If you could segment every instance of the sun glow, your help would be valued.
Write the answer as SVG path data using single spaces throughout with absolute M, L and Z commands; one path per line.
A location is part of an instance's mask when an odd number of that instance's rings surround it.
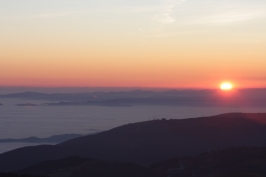
M 220 89 L 226 91 L 232 90 L 233 86 L 232 84 L 228 82 L 225 82 L 220 85 Z

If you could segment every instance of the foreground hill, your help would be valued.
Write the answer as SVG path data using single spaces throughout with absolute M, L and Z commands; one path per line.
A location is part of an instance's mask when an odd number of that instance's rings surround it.
M 47 146 L 27 147 L 8 152 L 0 155 L 0 171 L 12 171 L 21 169 L 39 162 L 58 159 L 73 156 L 77 156 L 96 159 L 126 162 L 132 162 L 143 165 L 149 165 L 153 163 L 169 159 L 174 157 L 178 157 L 196 155 L 202 152 L 222 149 L 227 147 L 248 146 L 266 146 L 266 114 L 253 114 L 233 113 L 214 116 L 180 120 L 164 120 L 166 119 L 130 124 L 126 125 L 104 132 L 95 135 L 91 135 L 75 139 L 53 146 Z
M 44 176 L 34 175 L 24 174 L 10 173 L 0 173 L 0 177 L 46 177 L 48 176 Z
M 57 177 L 80 177 L 84 176 L 95 177 L 164 177 L 164 173 L 161 171 L 156 171 L 150 168 L 145 167 L 135 164 L 131 163 L 111 162 L 97 160 L 89 159 L 74 157 L 68 157 L 70 158 L 59 159 L 61 160 L 48 161 L 33 165 L 22 170 L 18 171 L 18 173 L 22 174 L 26 173 L 36 175 L 43 175 Z
M 53 161 L 48 161 L 33 165 L 17 172 L 21 174 L 44 175 L 54 177 L 74 177 L 78 176 L 103 177 L 174 177 L 191 177 L 195 176 L 200 177 L 266 177 L 266 147 L 244 147 L 230 148 L 232 147 L 221 150 L 210 152 L 206 152 L 194 157 L 189 157 L 175 158 L 151 165 L 151 167 L 143 167 L 132 163 L 110 162 L 74 157 L 67 158 Z
M 225 149 L 211 152 L 206 152 L 194 157 L 175 158 L 152 165 L 152 169 L 156 169 L 157 171 L 164 172 L 169 177 L 190 177 L 194 176 L 201 177 L 266 177 L 266 147 L 230 147 Z

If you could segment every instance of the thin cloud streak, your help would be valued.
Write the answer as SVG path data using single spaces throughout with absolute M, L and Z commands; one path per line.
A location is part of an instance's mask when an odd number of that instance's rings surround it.
M 173 11 L 173 7 L 174 9 L 175 5 L 171 5 L 164 7 L 161 13 L 160 14 L 156 14 L 153 19 L 156 21 L 158 21 L 158 22 L 166 24 L 175 22 L 175 18 L 172 17 L 171 14 Z
M 251 4 L 246 2 L 241 3 L 237 2 L 225 1 L 217 3 L 210 1 L 202 0 L 201 3 L 196 4 L 193 6 L 187 6 L 187 11 L 193 12 L 195 14 L 192 16 L 186 16 L 189 17 L 184 19 L 187 21 L 184 21 L 185 24 L 189 23 L 200 24 L 212 24 L 216 25 L 223 24 L 230 24 L 236 22 L 242 22 L 251 20 L 256 19 L 265 18 L 266 16 L 266 7 L 265 5 L 261 5 L 255 2 Z
M 143 7 L 117 7 L 110 10 L 109 8 L 93 9 L 91 9 L 91 11 L 105 13 L 125 14 L 133 13 L 131 14 L 138 13 L 148 13 L 147 15 L 153 14 L 151 18 L 150 19 L 155 22 L 160 22 L 158 23 L 165 24 L 173 23 L 177 20 L 173 17 L 174 8 L 178 5 L 185 2 L 187 0 L 162 0 L 160 4 L 158 5 L 154 5 Z
M 154 15 L 153 19 L 158 22 L 162 23 L 163 24 L 168 24 L 173 23 L 177 20 L 172 16 L 173 11 L 174 13 L 174 8 L 179 4 L 180 4 L 185 1 L 187 0 L 166 0 L 162 3 L 164 4 L 160 7 L 160 13 Z
M 209 23 L 224 24 L 236 22 L 246 21 L 255 19 L 260 18 L 266 17 L 266 13 L 264 12 L 229 12 L 227 13 L 223 13 L 215 15 L 209 17 L 205 17 L 201 19 L 198 19 L 194 22 L 199 23 Z

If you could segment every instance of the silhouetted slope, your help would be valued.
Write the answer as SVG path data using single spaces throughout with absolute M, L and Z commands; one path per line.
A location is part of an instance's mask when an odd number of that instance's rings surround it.
M 143 167 L 132 163 L 110 162 L 74 157 L 67 158 L 53 161 L 48 161 L 33 165 L 22 170 L 18 171 L 18 173 L 26 173 L 38 175 L 51 175 L 54 177 L 66 177 L 64 176 L 71 177 L 78 177 L 82 176 L 97 177 L 163 177 L 163 172 L 159 173 L 152 169 Z
M 13 170 L 17 170 L 42 161 L 62 158 L 70 156 L 78 156 L 104 160 L 127 162 L 134 162 L 140 164 L 146 165 L 175 157 L 190 155 L 195 155 L 208 150 L 216 150 L 228 147 L 241 146 L 266 146 L 266 114 L 251 114 L 233 113 L 215 116 L 181 120 L 161 120 L 144 122 L 125 125 L 108 131 L 71 140 L 55 146 L 43 146 L 24 148 L 5 153 L 0 156 L 0 171 Z
M 34 175 L 24 174 L 8 173 L 0 173 L 0 177 L 47 177 L 45 176 L 41 176 L 37 175 L 39 176 Z
M 203 177 L 240 177 L 249 176 L 253 177 L 262 176 L 266 176 L 266 147 L 239 147 L 235 148 L 227 148 L 222 150 L 210 152 L 206 152 L 194 157 L 175 158 L 152 165 L 152 168 L 166 173 L 168 177 L 190 177 L 194 176 Z
M 200 177 L 216 177 L 220 176 L 227 177 L 239 177 L 252 176 L 250 177 L 266 176 L 266 147 L 243 147 L 231 148 L 231 147 L 222 150 L 210 152 L 206 152 L 194 157 L 190 157 L 176 158 L 154 164 L 149 167 L 142 167 L 138 165 L 130 163 L 110 162 L 75 157 L 71 157 L 53 161 L 48 161 L 36 164 L 19 171 L 17 172 L 37 175 L 44 175 L 56 177 L 85 176 L 96 177 L 125 177 L 143 177 L 191 177 L 195 176 Z
M 80 147 L 79 152 L 87 153 L 91 158 L 112 159 L 120 161 L 131 161 L 143 164 L 148 164 L 175 156 L 194 155 L 207 150 L 212 150 L 224 148 L 230 146 L 250 146 L 254 145 L 261 146 L 266 145 L 266 136 L 261 136 L 266 134 L 266 114 L 228 114 L 224 115 L 210 117 L 181 120 L 166 120 L 142 122 L 140 123 L 126 125 L 97 135 L 92 137 L 84 137 L 68 141 L 59 145 L 61 147 Z

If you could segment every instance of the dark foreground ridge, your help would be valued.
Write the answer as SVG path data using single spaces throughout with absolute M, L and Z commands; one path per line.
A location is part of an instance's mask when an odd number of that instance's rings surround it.
M 242 147 L 228 148 L 217 151 L 205 152 L 197 156 L 191 157 L 174 158 L 154 164 L 149 167 L 145 167 L 132 163 L 127 163 L 106 161 L 77 157 L 70 157 L 62 159 L 42 162 L 25 168 L 16 172 L 17 176 L 15 177 L 27 177 L 18 175 L 23 174 L 28 174 L 37 176 L 58 177 L 126 177 L 203 177 L 266 177 L 266 146 L 264 147 Z M 0 177 L 14 177 L 15 173 L 11 176 L 1 176 L 0 172 Z
M 24 174 L 10 173 L 1 173 L 0 171 L 0 177 L 48 177 L 46 176 L 34 175 Z
M 222 150 L 210 152 L 206 152 L 194 157 L 186 157 L 169 159 L 169 160 L 154 164 L 149 167 L 145 167 L 131 163 L 111 162 L 90 159 L 75 157 L 71 157 L 53 161 L 42 162 L 28 167 L 16 172 L 20 174 L 44 175 L 54 177 L 80 177 L 84 176 L 95 177 L 191 177 L 195 176 L 200 177 L 259 177 L 266 176 L 266 147 L 238 147 L 236 148 L 227 148 Z
M 62 159 L 53 161 L 48 161 L 33 165 L 17 172 L 17 173 L 22 174 L 24 173 L 36 175 L 43 175 L 57 177 L 66 177 L 64 176 L 73 177 L 80 177 L 84 176 L 93 177 L 164 177 L 163 172 L 156 171 L 147 167 L 144 167 L 136 164 L 130 163 L 112 162 L 96 160 L 76 157 L 70 157 Z
M 266 147 L 240 147 L 234 148 L 230 147 L 222 150 L 210 152 L 206 152 L 194 157 L 190 157 L 176 158 L 172 159 L 152 165 L 152 169 L 162 172 L 168 177 L 191 177 L 195 176 L 200 177 L 266 177 Z
M 266 114 L 261 113 L 255 114 L 232 113 L 215 116 L 180 120 L 157 120 L 125 125 L 108 131 L 97 134 L 74 139 L 54 146 L 50 145 L 23 148 L 11 151 L 0 155 L 0 171 L 13 171 L 22 169 L 26 167 L 43 161 L 60 159 L 65 157 L 74 156 L 111 161 L 127 162 L 131 162 L 143 165 L 149 165 L 158 162 L 177 157 L 190 156 L 194 156 L 206 151 L 212 151 L 222 149 L 229 147 L 236 147 L 245 146 L 249 147 L 258 146 L 266 146 Z

